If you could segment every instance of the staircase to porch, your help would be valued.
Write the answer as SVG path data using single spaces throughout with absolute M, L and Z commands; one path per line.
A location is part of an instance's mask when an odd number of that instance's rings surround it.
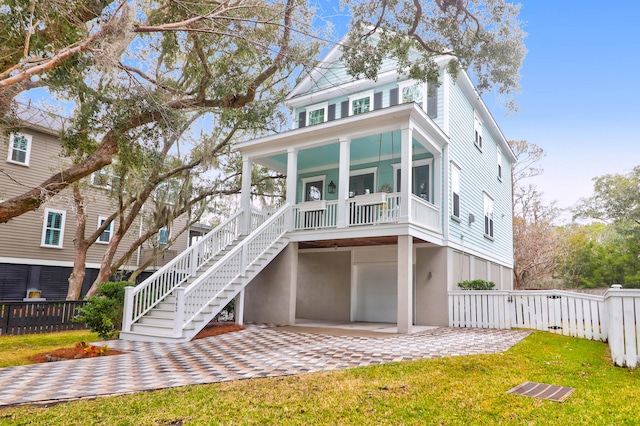
M 288 244 L 287 232 L 291 226 L 291 207 L 287 204 L 271 214 L 251 209 L 247 214 L 242 210 L 235 214 L 136 287 L 126 287 L 122 332 L 120 338 L 126 340 L 164 342 L 180 342 L 189 341 L 203 328 L 265 268 Z M 243 224 L 251 232 L 247 235 L 242 235 Z

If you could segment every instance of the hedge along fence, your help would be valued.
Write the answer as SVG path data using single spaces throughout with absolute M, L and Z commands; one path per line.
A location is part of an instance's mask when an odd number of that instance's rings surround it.
M 608 342 L 614 363 L 619 366 L 637 367 L 640 356 L 640 290 L 611 289 L 603 296 L 561 291 L 449 291 L 449 326 L 455 327 L 500 328 L 527 328 L 552 332 L 569 336 Z
M 85 301 L 45 301 L 31 302 L 26 301 L 22 302 L 0 302 L 0 335 L 19 335 L 44 333 L 83 329 L 87 329 L 86 325 L 75 323 L 72 320 L 78 313 L 77 309 L 85 304 Z

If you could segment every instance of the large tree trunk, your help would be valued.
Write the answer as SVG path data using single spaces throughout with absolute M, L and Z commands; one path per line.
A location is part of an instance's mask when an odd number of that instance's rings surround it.
M 74 200 L 76 207 L 76 227 L 74 239 L 74 263 L 73 270 L 69 278 L 69 285 L 66 300 L 79 300 L 86 272 L 86 262 L 87 252 L 89 247 L 85 239 L 86 221 L 86 215 L 83 204 L 83 198 L 77 185 L 73 185 Z
M 112 265 L 112 262 L 119 244 L 124 236 L 119 230 L 113 235 L 113 236 L 103 256 L 100 267 L 100 270 L 97 277 L 88 291 L 86 297 L 94 296 L 97 292 L 97 286 L 101 283 L 109 281 L 114 272 Z

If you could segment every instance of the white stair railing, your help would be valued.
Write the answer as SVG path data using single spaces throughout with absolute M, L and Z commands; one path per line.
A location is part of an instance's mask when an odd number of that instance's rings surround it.
M 243 212 L 240 210 L 227 219 L 201 239 L 157 271 L 151 276 L 137 286 L 126 288 L 124 308 L 123 331 L 131 331 L 131 325 L 148 312 L 168 295 L 194 275 L 214 257 L 238 238 L 241 227 Z M 251 208 L 251 227 L 257 227 L 268 217 L 256 209 Z
M 246 274 L 247 267 L 254 263 L 260 256 L 291 228 L 291 209 L 289 204 L 285 204 L 273 214 L 248 237 L 228 253 L 213 267 L 192 283 L 184 290 L 184 294 L 177 294 L 176 303 L 177 303 L 174 330 L 175 337 L 180 337 L 184 328 L 231 284 L 236 279 Z

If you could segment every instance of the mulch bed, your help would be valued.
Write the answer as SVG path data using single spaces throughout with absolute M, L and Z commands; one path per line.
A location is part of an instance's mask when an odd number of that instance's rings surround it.
M 226 323 L 211 323 L 209 324 L 195 336 L 192 340 L 195 340 L 203 338 L 210 337 L 231 332 L 242 330 L 245 328 L 244 326 L 232 323 Z
M 98 356 L 94 353 L 87 353 L 80 347 L 74 346 L 52 350 L 29 357 L 30 363 L 40 363 L 65 360 L 87 358 Z M 211 323 L 196 335 L 192 340 L 215 336 L 244 329 L 243 326 L 231 323 Z M 107 353 L 99 356 L 107 356 L 123 354 L 125 352 L 109 349 Z

